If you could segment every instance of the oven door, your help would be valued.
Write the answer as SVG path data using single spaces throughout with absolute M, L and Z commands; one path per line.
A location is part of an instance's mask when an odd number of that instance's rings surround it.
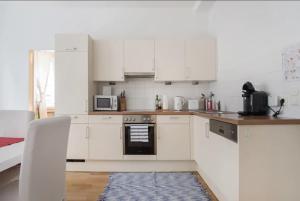
M 94 106 L 94 110 L 104 110 L 108 111 L 112 110 L 112 97 L 106 96 L 108 97 L 95 97 Z
M 124 140 L 124 154 L 127 155 L 155 155 L 155 132 L 156 128 L 155 124 L 124 124 L 125 135 Z

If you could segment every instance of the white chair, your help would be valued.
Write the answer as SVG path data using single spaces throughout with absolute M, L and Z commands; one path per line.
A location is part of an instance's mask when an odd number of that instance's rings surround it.
M 27 132 L 28 127 L 30 120 L 31 122 L 34 118 L 34 113 L 30 111 L 20 110 L 0 110 L 0 137 L 17 137 L 24 138 Z
M 12 183 L 1 190 L 0 195 L 0 201 L 61 201 L 64 199 L 65 181 L 65 174 L 66 158 L 67 144 L 69 132 L 70 122 L 71 121 L 69 117 L 57 117 L 40 120 L 31 121 L 26 139 L 21 169 L 19 184 L 16 182 Z M 19 191 L 17 190 L 19 185 Z

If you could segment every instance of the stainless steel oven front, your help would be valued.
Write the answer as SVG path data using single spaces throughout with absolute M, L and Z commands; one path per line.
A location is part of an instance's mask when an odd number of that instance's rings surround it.
M 124 131 L 123 146 L 124 144 L 124 155 L 156 155 L 156 116 L 154 115 L 124 115 L 123 117 Z

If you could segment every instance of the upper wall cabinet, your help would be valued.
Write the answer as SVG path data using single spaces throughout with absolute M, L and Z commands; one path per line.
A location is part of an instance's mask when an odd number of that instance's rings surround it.
M 97 40 L 99 41 L 94 41 L 94 64 L 93 62 L 94 68 L 94 80 L 97 81 L 124 81 L 124 42 L 121 40 Z
M 155 44 L 154 40 L 126 40 L 125 43 L 124 50 L 125 60 L 124 62 L 125 74 L 131 75 L 138 74 L 154 74 L 155 65 L 155 61 L 154 54 L 155 50 L 154 46 Z
M 200 40 L 189 40 L 185 42 L 185 58 L 186 76 L 186 80 L 215 80 L 216 78 L 216 43 L 214 39 L 204 39 Z
M 155 41 L 155 80 L 158 81 L 180 81 L 185 80 L 185 67 L 184 62 L 185 64 L 184 52 L 185 42 L 182 40 L 159 40 Z
M 86 34 L 57 34 L 55 37 L 55 50 L 58 51 L 88 51 L 89 45 L 89 40 Z

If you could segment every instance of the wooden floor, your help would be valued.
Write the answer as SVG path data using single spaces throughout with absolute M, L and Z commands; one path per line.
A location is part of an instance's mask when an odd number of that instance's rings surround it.
M 96 201 L 101 193 L 103 192 L 105 187 L 108 183 L 109 173 L 103 173 L 81 172 L 67 172 L 66 175 L 66 183 L 67 201 Z
M 96 201 L 101 193 L 103 192 L 105 187 L 107 184 L 109 176 L 109 173 L 102 173 L 80 172 L 67 172 L 66 175 L 66 185 L 67 197 L 67 201 Z M 205 183 L 203 179 L 196 172 L 195 174 L 198 179 L 199 183 L 201 183 L 203 187 L 207 190 L 209 195 L 211 199 L 211 201 L 217 201 L 216 197 L 213 194 Z

